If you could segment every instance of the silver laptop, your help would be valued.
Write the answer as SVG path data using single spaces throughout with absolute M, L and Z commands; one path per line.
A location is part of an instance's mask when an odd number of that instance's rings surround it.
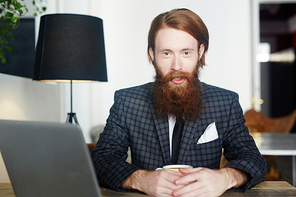
M 71 197 L 80 197 L 84 196 L 91 197 L 100 197 L 101 193 L 94 171 L 88 150 L 81 131 L 77 126 L 69 124 L 19 121 L 0 120 L 0 149 L 15 193 L 17 197 Z

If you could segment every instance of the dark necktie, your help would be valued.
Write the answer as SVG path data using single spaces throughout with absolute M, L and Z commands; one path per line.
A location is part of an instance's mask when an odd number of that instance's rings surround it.
M 182 133 L 184 125 L 184 121 L 182 120 L 177 120 L 174 127 L 172 141 L 172 164 L 178 164 L 175 162 L 177 162 L 179 151 L 180 143 L 182 135 Z

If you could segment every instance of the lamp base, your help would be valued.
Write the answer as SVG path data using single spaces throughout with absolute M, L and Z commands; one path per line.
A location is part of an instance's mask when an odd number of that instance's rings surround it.
M 67 113 L 67 117 L 66 122 L 67 123 L 73 124 L 73 118 L 75 123 L 75 124 L 79 125 L 76 115 L 76 113 L 74 113 L 70 112 L 72 113 Z

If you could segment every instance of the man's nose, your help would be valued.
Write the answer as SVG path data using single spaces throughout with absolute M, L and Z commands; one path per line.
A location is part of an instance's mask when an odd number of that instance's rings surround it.
M 179 58 L 177 57 L 175 57 L 172 61 L 171 69 L 175 71 L 179 71 L 182 70 L 182 64 Z

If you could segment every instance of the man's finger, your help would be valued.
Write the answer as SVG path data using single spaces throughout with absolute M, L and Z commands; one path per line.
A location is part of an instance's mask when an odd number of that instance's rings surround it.
M 200 172 L 205 169 L 203 168 L 196 168 L 192 169 L 183 169 L 179 171 L 185 174 L 185 175 L 177 179 L 176 178 L 175 184 L 178 185 L 186 185 L 197 181 L 200 177 Z

